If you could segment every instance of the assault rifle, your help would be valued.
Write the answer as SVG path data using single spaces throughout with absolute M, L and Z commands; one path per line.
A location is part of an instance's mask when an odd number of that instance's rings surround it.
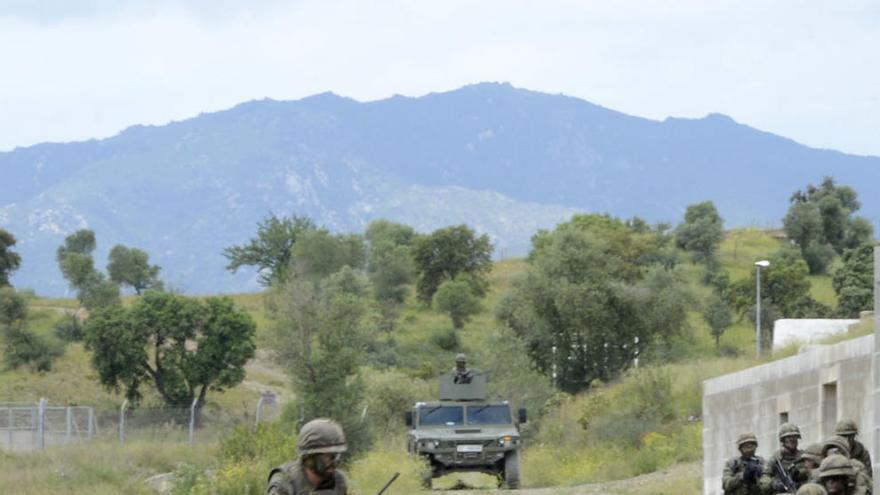
M 400 474 L 399 472 L 395 472 L 393 476 L 391 478 L 381 489 L 377 494 L 378 495 L 382 495 L 397 478 L 398 478 Z
M 794 481 L 791 477 L 789 472 L 785 468 L 778 457 L 775 459 L 777 468 L 782 478 L 782 483 L 788 493 L 795 494 L 797 493 L 797 487 Z

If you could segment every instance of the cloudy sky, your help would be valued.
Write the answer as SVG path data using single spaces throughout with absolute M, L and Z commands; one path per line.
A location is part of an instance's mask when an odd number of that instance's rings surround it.
M 0 0 L 0 151 L 45 141 L 66 141 L 109 136 L 134 123 L 162 124 L 259 98 L 296 99 L 326 90 L 365 101 L 399 94 L 416 96 L 482 81 L 507 81 L 519 87 L 579 97 L 624 112 L 659 120 L 668 116 L 699 117 L 711 112 L 727 113 L 738 121 L 814 146 L 880 156 L 880 1 L 706 0 L 631 1 L 403 0 L 287 0 Z

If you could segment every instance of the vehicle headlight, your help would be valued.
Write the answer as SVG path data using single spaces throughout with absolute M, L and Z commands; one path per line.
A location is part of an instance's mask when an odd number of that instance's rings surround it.
M 420 440 L 419 444 L 421 448 L 430 448 L 435 449 L 439 447 L 441 443 L 437 440 Z
M 516 443 L 517 439 L 512 436 L 508 435 L 499 438 L 499 445 L 503 447 L 508 447 L 512 446 L 517 444 Z

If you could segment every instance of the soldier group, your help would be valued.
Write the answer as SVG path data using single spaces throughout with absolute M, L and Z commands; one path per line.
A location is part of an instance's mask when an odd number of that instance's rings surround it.
M 756 436 L 752 433 L 741 434 L 736 443 L 740 454 L 730 459 L 725 463 L 722 484 L 725 495 L 774 495 L 784 493 L 803 495 L 866 495 L 872 493 L 871 457 L 863 444 L 855 439 L 859 429 L 854 421 L 844 418 L 836 424 L 834 435 L 822 442 L 813 444 L 802 450 L 797 447 L 801 436 L 798 426 L 790 423 L 783 423 L 779 429 L 780 449 L 773 453 L 766 461 L 755 454 L 758 444 Z

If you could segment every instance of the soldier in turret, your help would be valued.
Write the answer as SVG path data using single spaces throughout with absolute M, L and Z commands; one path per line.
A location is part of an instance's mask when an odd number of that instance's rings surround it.
M 725 495 L 761 495 L 758 485 L 758 479 L 763 469 L 763 459 L 755 454 L 758 444 L 756 436 L 752 433 L 743 433 L 737 440 L 737 445 L 740 455 L 729 459 L 725 464 L 722 480 L 722 486 Z
M 456 366 L 452 369 L 454 383 L 459 384 L 470 384 L 473 378 L 473 373 L 467 366 L 467 360 L 465 354 L 459 353 L 456 357 Z

